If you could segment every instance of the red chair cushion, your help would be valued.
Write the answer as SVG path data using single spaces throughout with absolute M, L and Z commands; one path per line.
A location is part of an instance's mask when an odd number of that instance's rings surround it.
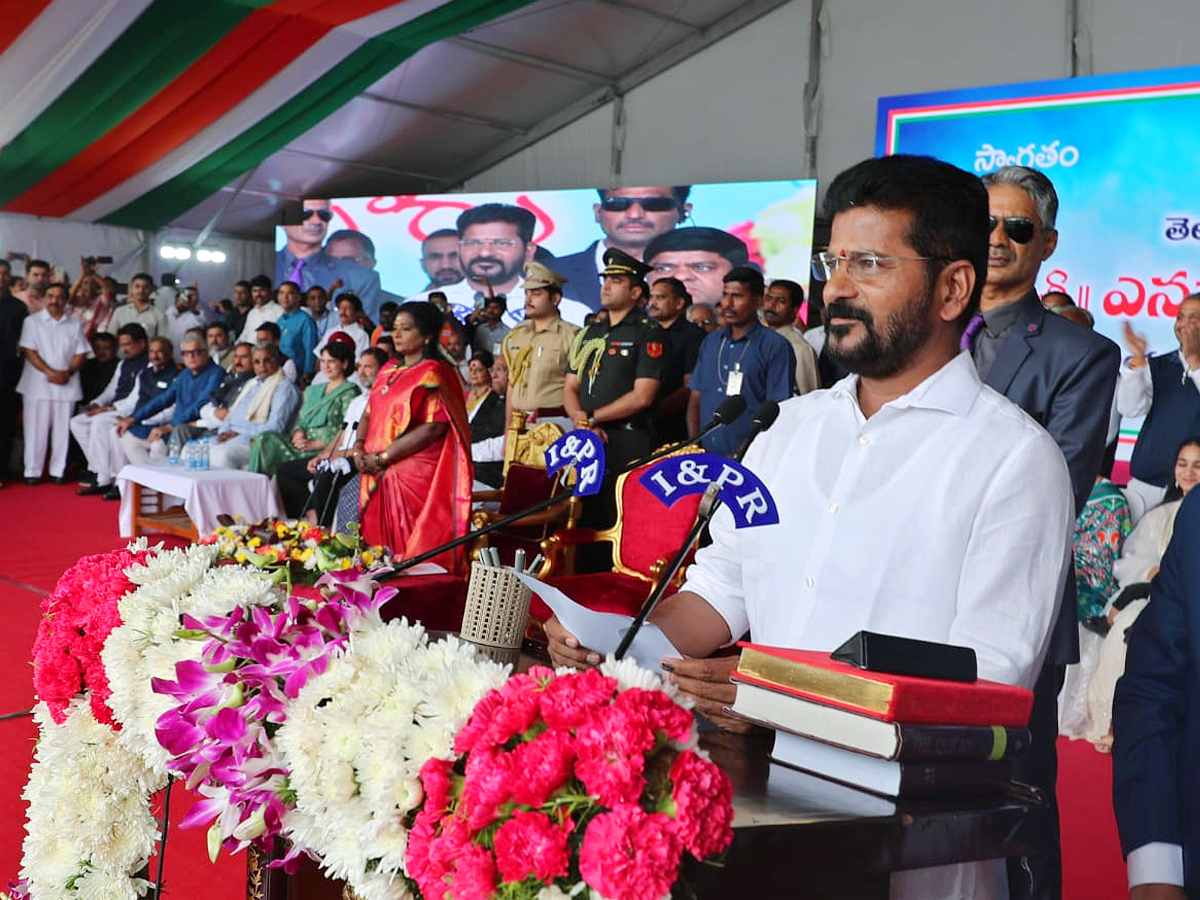
M 467 581 L 463 578 L 447 574 L 433 574 L 401 577 L 387 583 L 398 588 L 399 593 L 382 607 L 381 616 L 385 621 L 405 616 L 411 621 L 420 621 L 428 630 L 457 631 L 461 628 L 467 592 Z
M 648 582 L 621 573 L 597 573 L 580 575 L 567 575 L 548 578 L 546 582 L 555 587 L 586 608 L 600 612 L 613 612 L 632 616 L 636 614 L 654 586 Z M 530 614 L 543 623 L 552 615 L 551 611 L 535 594 L 531 601 Z M 674 592 L 672 588 L 667 591 L 668 595 Z
M 668 509 L 639 482 L 640 469 L 626 476 L 622 487 L 619 555 L 621 561 L 626 567 L 649 577 L 651 567 L 658 559 L 671 559 L 685 540 L 694 522 L 702 494 L 680 498 Z

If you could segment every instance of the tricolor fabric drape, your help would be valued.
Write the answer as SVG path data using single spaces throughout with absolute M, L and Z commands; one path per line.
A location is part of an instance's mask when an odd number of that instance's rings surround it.
M 227 185 L 312 127 L 430 43 L 454 36 L 528 4 L 528 0 L 88 0 L 5 0 L 0 24 L 0 211 L 77 219 L 156 230 Z

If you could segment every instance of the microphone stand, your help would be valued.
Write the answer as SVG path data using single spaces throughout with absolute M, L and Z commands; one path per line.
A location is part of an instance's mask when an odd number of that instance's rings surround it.
M 638 632 L 659 602 L 696 541 L 719 507 L 720 501 L 718 495 L 720 487 L 719 482 L 709 482 L 699 506 L 696 519 L 685 540 L 664 571 L 653 591 L 641 607 L 623 636 L 614 654 L 616 660 L 622 659 L 629 649 Z M 739 463 L 751 443 L 760 432 L 770 427 L 778 413 L 778 404 L 766 404 L 754 414 L 751 431 L 730 458 Z M 766 406 L 774 406 L 773 414 L 763 411 Z
M 397 577 L 404 571 L 416 565 L 515 522 L 531 514 L 548 508 L 573 496 L 573 491 L 569 490 L 551 496 L 524 509 L 469 532 L 442 545 L 396 564 L 391 572 L 380 577 L 380 581 L 387 581 Z M 710 432 L 727 423 L 725 416 L 715 416 L 696 437 L 661 449 L 643 459 L 635 461 L 616 474 L 620 475 L 654 461 L 700 440 Z M 729 418 L 736 418 L 740 413 Z

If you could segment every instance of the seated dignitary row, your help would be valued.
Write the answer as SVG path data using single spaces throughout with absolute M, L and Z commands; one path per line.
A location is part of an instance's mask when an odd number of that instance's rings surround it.
M 198 439 L 210 440 L 210 464 L 215 467 L 248 468 L 271 475 L 283 460 L 319 453 L 340 429 L 347 405 L 363 389 L 355 370 L 357 352 L 352 339 L 336 332 L 320 351 L 319 362 L 324 378 L 311 384 L 303 395 L 284 372 L 285 357 L 273 343 L 235 345 L 228 370 L 215 363 L 198 332 L 183 338 L 183 368 L 173 366 L 170 342 L 159 337 L 147 342 L 143 331 L 135 324 L 125 327 L 118 337 L 122 359 L 108 386 L 89 407 L 71 419 L 70 428 L 85 453 L 91 477 L 81 493 L 115 497 L 114 476 L 126 462 L 139 463 L 167 457 L 172 443 Z

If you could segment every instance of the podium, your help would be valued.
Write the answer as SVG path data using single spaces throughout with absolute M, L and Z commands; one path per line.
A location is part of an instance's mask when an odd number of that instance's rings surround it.
M 701 863 L 686 857 L 674 896 L 690 896 L 689 889 L 701 900 L 802 900 L 837 897 L 887 900 L 892 871 L 1043 853 L 1052 844 L 1057 817 L 1049 806 L 999 795 L 915 800 L 892 800 L 769 762 L 772 734 L 762 731 L 744 737 L 709 729 L 701 734 L 700 743 L 734 783 L 734 840 L 720 866 Z M 326 881 L 314 864 L 308 863 L 294 876 L 267 869 L 260 892 L 247 894 L 250 900 L 333 900 L 342 897 L 342 882 Z M 524 654 L 521 669 L 536 661 Z

